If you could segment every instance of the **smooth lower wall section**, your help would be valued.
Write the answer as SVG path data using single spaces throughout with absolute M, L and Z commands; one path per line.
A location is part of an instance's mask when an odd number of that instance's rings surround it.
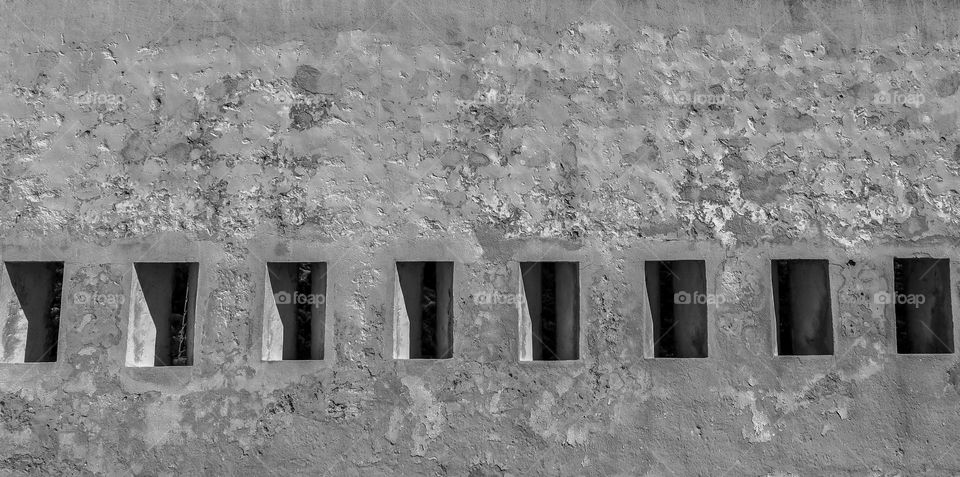
M 372 243 L 257 240 L 197 244 L 184 237 L 162 236 L 147 241 L 84 247 L 63 244 L 46 247 L 65 259 L 63 329 L 58 362 L 0 365 L 2 425 L 10 434 L 2 442 L 6 469 L 111 472 L 131 467 L 159 473 L 178 455 L 177 472 L 266 472 L 290 466 L 320 472 L 329 468 L 378 473 L 412 472 L 563 473 L 566 465 L 594 475 L 621 471 L 711 473 L 727 467 L 734 473 L 793 472 L 826 468 L 836 472 L 859 472 L 861 461 L 876 469 L 952 469 L 958 464 L 949 449 L 954 440 L 940 426 L 958 424 L 955 414 L 957 361 L 956 354 L 897 354 L 896 305 L 877 295 L 894 290 L 895 257 L 947 256 L 953 250 L 947 245 L 912 248 L 882 247 L 867 253 L 815 244 L 731 249 L 709 243 L 622 242 L 619 250 L 609 244 L 522 240 L 479 243 L 455 238 Z M 193 366 L 131 367 L 125 353 L 132 262 L 199 263 Z M 322 360 L 264 361 L 261 357 L 266 263 L 311 261 L 327 263 L 325 353 Z M 517 305 L 522 262 L 579 262 L 581 354 L 572 361 L 523 361 L 520 354 Z M 393 357 L 392 312 L 396 261 L 422 261 L 431 256 L 457 267 L 453 285 L 453 351 L 451 359 L 399 360 Z M 787 258 L 827 260 L 830 277 L 835 349 L 833 356 L 777 356 L 771 261 Z M 706 359 L 655 358 L 653 318 L 646 294 L 646 265 L 667 258 L 705 260 L 707 321 L 710 351 Z M 2 260 L 23 256 L 36 248 L 28 244 L 4 247 Z M 903 454 L 890 454 L 879 443 L 897 442 Z M 937 273 L 959 276 L 956 260 Z M 811 454 L 823 456 L 815 467 L 805 459 Z M 956 303 L 957 286 L 948 291 Z

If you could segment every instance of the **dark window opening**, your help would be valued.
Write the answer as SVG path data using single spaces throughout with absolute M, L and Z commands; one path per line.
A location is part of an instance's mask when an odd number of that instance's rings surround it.
M 831 301 L 828 260 L 792 259 L 792 260 L 772 260 L 773 294 L 777 326 L 778 355 L 832 355 L 834 351 Z
M 647 293 L 653 320 L 654 342 L 654 357 L 681 358 L 707 358 L 707 306 L 705 262 L 695 260 L 679 260 L 677 261 L 654 261 L 645 263 L 645 273 Z
M 897 341 L 897 352 L 903 354 L 942 353 L 953 353 L 954 349 L 950 281 L 950 259 L 922 258 L 894 258 L 894 284 L 895 294 L 891 297 L 884 295 L 885 302 L 894 304 L 896 319 Z
M 409 359 L 451 359 L 453 352 L 453 262 L 397 262 L 397 270 L 403 301 L 409 321 L 409 330 L 400 330 L 401 334 L 408 332 L 409 340 Z
M 63 262 L 6 262 L 5 266 L 14 292 L 27 321 L 27 326 L 24 362 L 57 362 L 58 341 L 62 296 L 63 270 L 64 266 Z
M 274 298 L 282 327 L 282 360 L 324 360 L 326 295 L 327 275 L 325 263 L 269 263 L 268 272 L 274 294 Z
M 525 262 L 520 264 L 525 299 L 530 317 L 530 331 L 532 336 L 530 360 L 579 360 L 579 279 L 577 262 Z
M 136 263 L 135 267 L 142 291 L 156 330 L 154 366 L 191 366 L 193 359 L 193 345 L 198 273 L 199 267 L 197 263 Z

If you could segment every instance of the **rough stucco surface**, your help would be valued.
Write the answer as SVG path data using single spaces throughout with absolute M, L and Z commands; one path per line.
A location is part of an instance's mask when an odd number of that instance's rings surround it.
M 891 310 L 856 298 L 891 286 L 889 256 L 915 248 L 950 257 L 960 228 L 959 44 L 949 29 L 959 11 L 929 3 L 745 4 L 572 2 L 522 6 L 490 1 L 464 6 L 403 2 L 237 5 L 182 2 L 135 2 L 121 6 L 4 2 L 0 32 L 0 257 L 66 260 L 59 364 L 0 365 L 0 471 L 16 474 L 214 474 L 241 473 L 521 475 L 530 474 L 930 474 L 960 471 L 955 431 L 960 425 L 960 367 L 955 356 L 896 356 Z M 195 365 L 185 369 L 124 369 L 126 307 L 113 303 L 75 303 L 75 292 L 122 296 L 129 287 L 131 261 L 195 257 L 202 266 Z M 582 262 L 582 359 L 575 363 L 518 363 L 515 308 L 474 299 L 482 293 L 515 293 L 517 261 L 547 257 Z M 318 256 L 330 261 L 327 360 L 317 364 L 260 362 L 263 261 Z M 712 292 L 728 298 L 711 309 L 709 359 L 645 360 L 650 340 L 640 278 L 641 261 L 678 255 L 706 258 Z M 393 259 L 434 257 L 457 261 L 455 358 L 444 362 L 396 362 L 391 355 Z M 773 357 L 768 261 L 770 254 L 829 257 L 835 299 L 836 357 L 802 358 Z

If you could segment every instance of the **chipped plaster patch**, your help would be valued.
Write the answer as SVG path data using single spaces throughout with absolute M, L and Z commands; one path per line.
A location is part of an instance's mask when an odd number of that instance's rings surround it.
M 413 441 L 410 455 L 421 456 L 425 455 L 428 443 L 440 436 L 446 423 L 446 419 L 443 410 L 443 403 L 438 403 L 433 395 L 427 388 L 421 378 L 409 376 L 405 376 L 400 380 L 408 389 L 412 403 L 407 413 L 412 415 L 416 422 L 412 436 Z

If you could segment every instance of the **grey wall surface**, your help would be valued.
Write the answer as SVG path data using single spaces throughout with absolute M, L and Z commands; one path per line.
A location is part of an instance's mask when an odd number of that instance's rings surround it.
M 955 355 L 897 355 L 894 309 L 870 298 L 893 287 L 893 256 L 956 257 L 960 232 L 960 41 L 960 10 L 954 2 L 538 1 L 93 1 L 15 0 L 0 7 L 0 260 L 63 260 L 65 264 L 58 363 L 0 364 L 0 472 L 65 474 L 558 475 L 644 474 L 655 475 L 939 475 L 960 471 L 960 362 Z M 133 261 L 195 261 L 201 264 L 192 368 L 135 368 L 124 366 Z M 264 263 L 284 260 L 328 263 L 325 361 L 262 362 Z M 580 263 L 580 360 L 568 362 L 518 362 L 518 263 L 540 259 Z M 393 349 L 395 260 L 454 261 L 454 358 L 440 361 L 394 360 Z M 829 259 L 835 347 L 834 356 L 775 356 L 770 260 L 779 258 Z M 705 259 L 709 305 L 707 359 L 655 359 L 643 261 Z M 951 262 L 953 306 L 957 304 L 957 260 Z

